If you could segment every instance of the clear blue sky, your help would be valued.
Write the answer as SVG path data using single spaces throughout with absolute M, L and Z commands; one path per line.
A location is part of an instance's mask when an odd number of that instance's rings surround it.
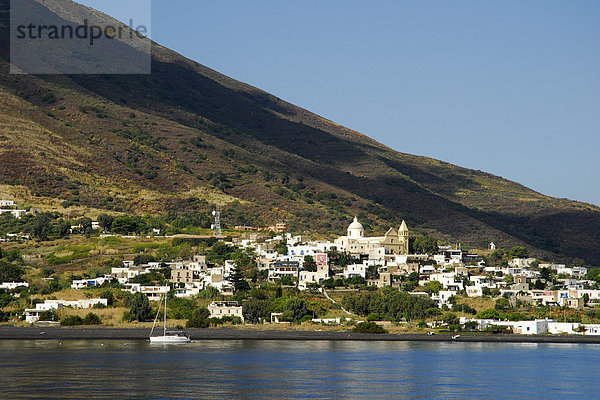
M 451 1 L 261 0 L 152 0 L 152 39 L 222 73 L 253 85 L 341 124 L 361 132 L 399 151 L 432 157 L 470 168 L 484 170 L 521 183 L 545 194 L 600 204 L 600 2 L 593 0 L 560 1 L 544 0 Z M 139 0 L 128 0 L 109 7 L 98 0 L 78 0 L 124 19 L 131 18 L 126 3 Z

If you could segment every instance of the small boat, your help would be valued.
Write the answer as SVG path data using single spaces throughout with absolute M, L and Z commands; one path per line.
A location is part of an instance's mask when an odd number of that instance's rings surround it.
M 154 320 L 153 326 L 149 337 L 150 343 L 171 344 L 190 343 L 191 341 L 189 337 L 185 332 L 179 331 L 168 331 L 166 325 L 166 318 L 167 320 L 166 312 L 167 292 L 164 295 L 165 298 L 164 303 L 164 324 L 163 335 L 159 336 L 152 336 L 160 311 L 160 306 L 162 302 L 159 301 L 159 308 L 156 316 Z
M 456 340 L 457 339 L 462 335 L 458 334 L 457 335 L 453 335 L 452 338 L 452 340 Z

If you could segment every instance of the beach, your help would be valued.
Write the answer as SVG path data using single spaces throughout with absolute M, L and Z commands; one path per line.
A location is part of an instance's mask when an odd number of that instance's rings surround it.
M 320 340 L 343 341 L 418 341 L 441 342 L 448 341 L 471 342 L 541 343 L 577 343 L 600 344 L 600 336 L 566 335 L 531 335 L 477 334 L 461 333 L 457 338 L 450 334 L 440 334 L 430 335 L 421 333 L 401 334 L 362 334 L 345 331 L 252 330 L 225 327 L 223 328 L 191 329 L 185 329 L 192 340 L 292 340 L 301 341 Z M 147 340 L 150 333 L 150 328 L 73 327 L 17 327 L 6 325 L 0 327 L 0 340 Z

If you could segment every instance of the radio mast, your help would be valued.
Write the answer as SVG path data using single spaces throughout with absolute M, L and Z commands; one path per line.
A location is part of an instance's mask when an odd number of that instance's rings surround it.
M 212 216 L 213 215 L 215 219 L 214 224 L 211 225 L 211 229 L 215 230 L 214 231 L 214 236 L 219 237 L 223 234 L 222 233 L 220 222 L 220 214 L 221 214 L 218 208 L 212 212 Z

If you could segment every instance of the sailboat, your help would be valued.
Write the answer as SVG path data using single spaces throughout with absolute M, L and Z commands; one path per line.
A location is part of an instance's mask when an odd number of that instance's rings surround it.
M 167 304 L 167 292 L 164 295 L 164 324 L 163 335 L 159 336 L 152 336 L 154 330 L 157 322 L 160 311 L 160 306 L 162 302 L 159 300 L 159 308 L 157 312 L 149 338 L 151 343 L 170 344 L 188 343 L 191 342 L 189 336 L 185 333 L 181 331 L 168 331 L 166 326 L 167 314 L 166 316 Z

